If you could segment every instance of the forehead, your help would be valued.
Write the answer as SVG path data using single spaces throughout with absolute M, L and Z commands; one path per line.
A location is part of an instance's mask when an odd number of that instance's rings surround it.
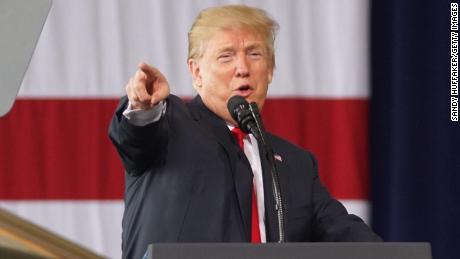
M 241 29 L 223 29 L 217 31 L 206 41 L 205 46 L 205 50 L 207 49 L 212 52 L 228 49 L 251 48 L 259 47 L 263 47 L 264 44 L 259 34 L 256 33 L 249 30 Z

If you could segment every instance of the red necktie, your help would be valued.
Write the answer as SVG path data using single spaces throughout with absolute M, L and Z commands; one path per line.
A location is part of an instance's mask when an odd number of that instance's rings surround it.
M 254 185 L 253 183 L 252 196 L 252 208 L 251 229 L 251 243 L 261 243 L 261 240 L 259 226 L 258 211 L 256 194 L 256 190 Z M 244 144 L 243 140 L 244 138 L 247 134 L 241 131 L 241 129 L 237 127 L 235 127 L 232 131 L 232 133 L 238 142 L 238 143 L 240 147 L 243 151 L 244 153 Z

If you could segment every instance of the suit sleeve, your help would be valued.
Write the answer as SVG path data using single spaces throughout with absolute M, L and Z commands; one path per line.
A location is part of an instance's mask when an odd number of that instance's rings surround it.
M 122 113 L 126 108 L 128 103 L 128 99 L 125 95 L 120 101 L 109 127 L 109 137 L 116 148 L 120 156 L 125 169 L 129 175 L 140 175 L 154 162 L 161 157 L 160 154 L 165 152 L 167 146 L 168 132 L 167 121 L 164 115 L 159 121 L 142 126 L 136 126 L 128 122 Z
M 318 175 L 317 164 L 316 160 L 312 154 L 311 157 L 314 169 L 313 192 L 314 220 L 313 224 L 314 230 L 314 235 L 316 240 L 324 242 L 378 242 L 383 240 L 371 230 L 358 216 L 348 213 L 345 207 L 337 200 L 333 198 L 322 184 Z

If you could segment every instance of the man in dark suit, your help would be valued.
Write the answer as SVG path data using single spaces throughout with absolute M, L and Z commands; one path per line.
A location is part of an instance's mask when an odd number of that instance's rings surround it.
M 258 142 L 252 134 L 245 135 L 238 130 L 237 125 L 227 109 L 227 102 L 231 96 L 240 95 L 250 102 L 254 102 L 262 110 L 275 64 L 273 45 L 276 24 L 263 10 L 244 6 L 223 6 L 204 10 L 198 16 L 189 33 L 189 53 L 188 66 L 198 95 L 190 103 L 185 103 L 177 97 L 169 94 L 169 86 L 165 77 L 157 69 L 146 64 L 140 64 L 138 70 L 126 87 L 127 97 L 122 98 L 109 129 L 109 134 L 121 157 L 126 171 L 125 209 L 123 221 L 123 257 L 142 258 L 149 243 L 160 242 L 278 242 L 278 228 L 269 163 Z M 329 195 L 318 177 L 316 160 L 312 154 L 278 137 L 268 134 L 269 140 L 276 155 L 275 163 L 279 174 L 280 187 L 286 210 L 286 241 L 298 242 L 307 241 L 377 241 L 381 240 L 358 217 L 348 214 L 343 205 Z

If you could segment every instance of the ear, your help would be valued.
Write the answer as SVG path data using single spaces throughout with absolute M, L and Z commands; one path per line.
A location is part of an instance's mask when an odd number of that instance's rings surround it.
M 268 73 L 268 83 L 269 85 L 272 81 L 273 75 L 273 69 L 274 71 L 273 67 Z
M 197 60 L 190 58 L 188 61 L 188 65 L 189 71 L 192 77 L 193 81 L 193 85 L 196 90 L 201 87 L 202 83 L 202 80 L 200 72 L 200 68 L 198 63 Z

